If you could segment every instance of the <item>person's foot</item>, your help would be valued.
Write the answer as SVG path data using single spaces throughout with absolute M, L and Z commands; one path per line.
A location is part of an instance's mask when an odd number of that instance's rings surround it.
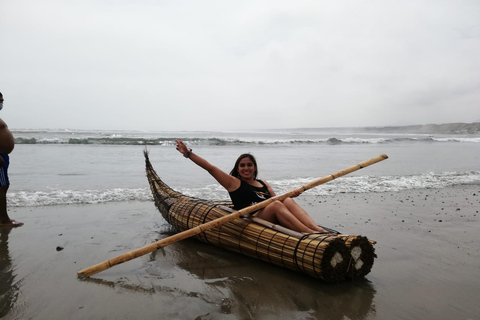
M 22 226 L 24 223 L 13 220 L 10 220 L 10 222 L 4 223 L 0 223 L 0 227 L 3 228 L 13 228 Z

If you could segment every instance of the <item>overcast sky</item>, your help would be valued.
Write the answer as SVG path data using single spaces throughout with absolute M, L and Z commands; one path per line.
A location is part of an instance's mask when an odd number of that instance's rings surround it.
M 480 0 L 422 0 L 282 1 L 102 0 L 0 0 L 0 89 L 6 101 L 0 115 L 11 128 L 125 129 L 134 130 L 226 130 L 295 127 L 381 126 L 480 121 Z

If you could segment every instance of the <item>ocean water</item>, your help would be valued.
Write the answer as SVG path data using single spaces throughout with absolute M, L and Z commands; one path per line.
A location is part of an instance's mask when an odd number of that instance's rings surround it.
M 381 154 L 387 154 L 389 159 L 313 189 L 304 193 L 312 196 L 342 193 L 391 192 L 410 189 L 443 188 L 455 185 L 480 184 L 480 134 L 435 134 L 395 133 L 382 130 L 378 132 L 353 129 L 281 129 L 238 132 L 160 132 L 123 131 L 41 130 L 12 130 L 17 145 L 11 155 L 10 176 L 11 184 L 8 195 L 8 207 L 29 207 L 59 205 L 152 200 L 144 170 L 144 149 L 148 150 L 152 164 L 161 178 L 171 187 L 188 195 L 206 199 L 228 199 L 228 194 L 208 174 L 176 151 L 174 139 L 181 138 L 198 154 L 228 173 L 241 153 L 252 153 L 257 159 L 260 179 L 268 180 L 278 195 L 316 179 L 338 171 Z

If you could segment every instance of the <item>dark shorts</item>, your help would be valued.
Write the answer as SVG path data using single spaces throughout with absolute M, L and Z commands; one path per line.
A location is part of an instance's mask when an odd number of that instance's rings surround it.
M 0 168 L 0 186 L 2 187 L 11 185 L 10 184 L 8 176 L 9 158 L 8 154 L 0 153 L 0 156 L 3 158 L 5 165 Z

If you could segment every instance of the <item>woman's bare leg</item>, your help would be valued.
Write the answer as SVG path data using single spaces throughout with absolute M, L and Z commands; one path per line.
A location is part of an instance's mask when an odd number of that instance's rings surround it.
M 316 232 L 327 232 L 327 231 L 317 225 L 314 221 L 303 208 L 298 205 L 293 199 L 289 198 L 288 198 L 283 201 L 283 203 L 286 207 L 300 222 L 306 226 L 311 229 L 316 230 Z
M 282 225 L 293 230 L 301 232 L 312 233 L 319 232 L 308 227 L 299 220 L 295 215 L 291 213 L 288 209 L 282 202 L 278 201 L 274 201 L 265 208 L 254 215 L 260 218 L 274 223 L 278 222 Z

